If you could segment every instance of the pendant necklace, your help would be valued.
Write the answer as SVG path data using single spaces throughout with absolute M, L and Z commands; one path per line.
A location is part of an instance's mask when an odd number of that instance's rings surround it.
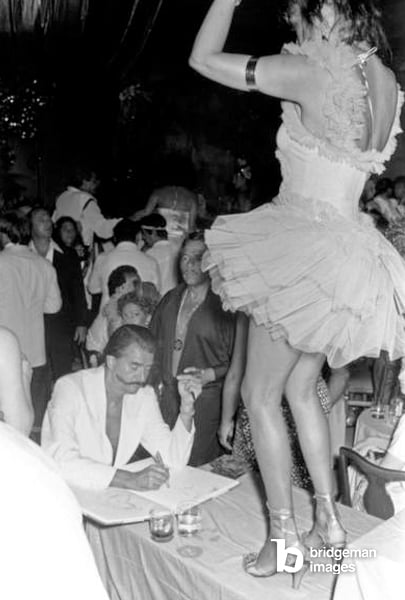
M 176 326 L 175 339 L 173 343 L 173 351 L 180 352 L 183 348 L 186 335 L 189 323 L 192 316 L 205 299 L 205 295 L 193 303 L 188 288 L 183 295 L 180 306 L 177 318 Z M 192 302 L 189 307 L 185 307 L 186 301 L 189 296 Z

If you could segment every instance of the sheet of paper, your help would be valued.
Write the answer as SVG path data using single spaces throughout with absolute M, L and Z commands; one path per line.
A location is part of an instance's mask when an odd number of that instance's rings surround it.
M 194 504 L 199 504 L 224 493 L 238 485 L 239 481 L 218 475 L 209 471 L 188 466 L 176 471 L 171 469 L 169 487 L 163 486 L 158 490 L 143 492 L 119 489 L 113 487 L 98 491 L 74 488 L 73 490 L 81 506 L 84 515 L 97 522 L 106 525 L 122 524 L 147 520 L 151 509 L 159 507 L 165 507 L 175 511 L 177 506 L 183 502 L 190 502 Z M 153 459 L 146 459 L 126 466 L 127 470 L 134 472 L 141 470 L 153 462 Z
M 144 492 L 132 492 L 136 495 L 167 507 L 175 511 L 177 506 L 181 503 L 186 502 L 190 502 L 194 504 L 199 504 L 218 496 L 228 491 L 237 485 L 240 481 L 222 476 L 215 473 L 197 468 L 187 466 L 178 471 L 171 469 L 169 481 L 169 486 L 163 485 L 160 489 Z
M 87 517 L 95 521 L 104 525 L 112 525 L 133 523 L 147 520 L 151 509 L 158 508 L 158 505 L 154 502 L 136 495 L 129 491 L 116 488 L 108 488 L 104 490 L 89 490 L 74 488 L 72 489 L 82 509 L 83 514 Z

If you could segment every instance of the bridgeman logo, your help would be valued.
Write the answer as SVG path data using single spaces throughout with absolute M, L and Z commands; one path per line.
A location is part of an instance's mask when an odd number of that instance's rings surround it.
M 310 548 L 307 560 L 310 558 L 310 570 L 314 572 L 331 573 L 336 574 L 356 571 L 356 565 L 359 560 L 376 558 L 377 554 L 375 549 L 335 548 Z M 286 546 L 285 539 L 271 539 L 276 545 L 277 558 L 276 567 L 277 572 L 295 573 L 301 570 L 304 564 L 304 555 L 301 549 L 295 546 Z M 315 562 L 311 559 L 318 559 Z M 341 559 L 345 559 L 344 563 Z
M 277 572 L 281 572 L 294 573 L 300 571 L 303 566 L 304 562 L 304 556 L 302 551 L 298 548 L 294 546 L 290 546 L 286 547 L 286 543 L 284 539 L 271 539 L 271 541 L 276 543 L 277 547 L 277 559 L 276 568 Z M 295 557 L 295 561 L 291 560 L 293 555 Z

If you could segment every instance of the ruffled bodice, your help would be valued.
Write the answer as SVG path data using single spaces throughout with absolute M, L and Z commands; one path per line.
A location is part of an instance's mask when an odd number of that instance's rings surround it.
M 331 83 L 328 87 L 323 107 L 325 134 L 322 140 L 307 130 L 301 121 L 299 106 L 291 102 L 283 102 L 282 123 L 277 136 L 278 156 L 281 165 L 282 181 L 279 201 L 300 197 L 322 202 L 327 202 L 347 218 L 354 219 L 358 218 L 358 201 L 369 173 L 381 173 L 384 169 L 384 163 L 390 158 L 396 147 L 396 136 L 400 131 L 400 113 L 404 98 L 402 92 L 398 87 L 397 110 L 386 146 L 381 152 L 375 150 L 363 151 L 357 146 L 365 124 L 366 102 L 367 90 L 355 73 L 354 66 L 366 60 L 373 51 L 358 55 L 349 47 L 342 44 L 336 46 L 326 41 L 306 42 L 300 46 L 293 44 L 286 45 L 284 51 L 291 53 L 304 55 L 326 68 L 331 76 Z

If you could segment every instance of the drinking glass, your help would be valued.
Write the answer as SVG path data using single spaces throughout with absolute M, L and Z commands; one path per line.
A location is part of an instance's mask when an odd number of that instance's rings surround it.
M 201 529 L 202 516 L 201 511 L 201 507 L 198 505 L 194 505 L 191 503 L 183 503 L 178 506 L 176 511 L 177 515 L 177 528 L 179 535 L 186 536 L 191 536 L 198 533 Z
M 165 509 L 152 509 L 150 512 L 149 527 L 151 536 L 154 541 L 161 542 L 169 541 L 173 538 L 174 530 L 174 515 L 169 509 Z

